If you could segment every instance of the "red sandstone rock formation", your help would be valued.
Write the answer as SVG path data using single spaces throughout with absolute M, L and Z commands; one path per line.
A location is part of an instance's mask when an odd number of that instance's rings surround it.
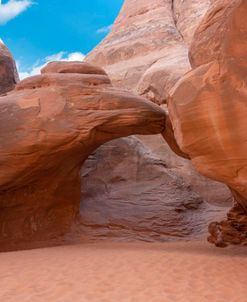
M 153 134 L 162 132 L 165 126 L 165 112 L 156 105 L 128 92 L 113 88 L 107 75 L 101 70 L 84 63 L 51 63 L 44 69 L 42 75 L 28 78 L 17 85 L 15 90 L 0 98 L 0 205 L 1 209 L 0 224 L 0 249 L 33 246 L 39 241 L 57 239 L 59 235 L 64 234 L 70 227 L 79 209 L 80 197 L 80 168 L 90 153 L 102 144 L 112 139 L 133 134 Z
M 246 58 L 247 48 L 246 44 L 247 28 L 247 2 L 243 0 L 226 1 L 222 0 L 215 3 L 206 15 L 196 32 L 190 51 L 190 56 L 193 70 L 185 75 L 175 86 L 169 104 L 169 111 L 177 141 L 182 151 L 189 155 L 194 165 L 203 175 L 222 182 L 228 185 L 234 194 L 236 206 L 229 213 L 228 220 L 221 223 L 215 223 L 210 226 L 210 231 L 212 235 L 209 240 L 221 246 L 230 243 L 240 243 L 247 244 L 247 139 L 246 124 L 247 109 L 246 105 L 247 99 L 247 69 Z
M 143 0 L 126 0 L 110 34 L 87 56 L 86 60 L 103 67 L 107 70 L 114 85 L 126 87 L 148 98 L 158 104 L 166 102 L 170 90 L 173 86 L 191 67 L 188 58 L 188 48 L 196 28 L 209 5 L 209 0 L 200 1 L 196 0 L 169 0 L 163 1 L 157 0 L 153 1 Z M 204 199 L 214 203 L 222 203 L 230 198 L 229 191 L 222 185 L 199 175 L 192 166 L 190 162 L 175 155 L 160 136 L 154 137 L 143 137 L 142 141 L 158 156 L 165 162 L 167 167 L 171 169 L 189 185 Z M 172 127 L 168 117 L 166 130 L 163 135 L 175 153 L 185 158 L 190 157 L 179 149 L 174 138 Z
M 5 171 L 7 177 L 0 172 L 0 181 L 2 216 L 0 220 L 0 243 L 10 248 L 9 237 L 15 243 L 34 240 L 55 239 L 69 229 L 79 209 L 80 187 L 79 170 L 86 157 L 100 145 L 113 138 L 134 133 L 160 133 L 164 124 L 164 112 L 127 92 L 114 89 L 104 71 L 88 64 L 68 63 L 52 63 L 43 69 L 41 76 L 29 78 L 17 85 L 16 90 L 1 98 L 0 106 L 15 115 L 1 115 L 2 131 L 14 132 L 12 140 L 1 134 L 0 155 L 0 171 Z M 82 170 L 82 197 L 79 233 L 88 231 L 96 237 L 118 236 L 146 240 L 166 240 L 170 237 L 195 238 L 203 233 L 206 220 L 215 219 L 215 209 L 203 202 L 179 176 L 188 174 L 194 185 L 198 177 L 186 161 L 175 156 L 157 138 L 145 139 L 145 147 L 135 138 L 114 141 L 105 145 L 92 154 Z M 165 102 L 172 86 L 190 67 L 187 56 L 187 47 L 190 43 L 196 24 L 192 20 L 199 21 L 209 1 L 128 1 L 125 4 L 112 33 L 86 60 L 106 66 L 116 86 L 126 85 L 129 89 L 137 91 L 159 104 Z M 244 113 L 238 110 L 244 88 L 239 84 L 237 105 L 231 103 L 229 93 L 226 104 L 222 102 L 215 107 L 203 102 L 194 108 L 192 104 L 198 97 L 189 93 L 207 88 L 203 81 L 219 94 L 225 97 L 222 87 L 228 92 L 232 84 L 238 83 L 239 77 L 235 73 L 236 62 L 242 66 L 238 71 L 245 71 L 237 34 L 233 31 L 231 37 L 237 38 L 234 44 L 228 43 L 231 39 L 224 40 L 231 19 L 236 26 L 238 19 L 233 18 L 237 6 L 241 1 L 230 3 L 223 2 L 209 13 L 197 32 L 190 53 L 191 62 L 195 70 L 188 74 L 182 82 L 195 81 L 196 85 L 183 87 L 183 93 L 174 94 L 175 106 L 170 107 L 172 121 L 178 143 L 174 139 L 170 121 L 166 118 L 166 130 L 163 134 L 177 154 L 195 161 L 194 148 L 189 139 L 199 140 L 200 134 L 205 136 L 207 127 L 225 115 L 230 129 L 239 131 Z M 235 195 L 236 205 L 230 212 L 226 221 L 210 225 L 211 241 L 222 247 L 228 243 L 246 243 L 246 225 L 245 196 L 227 182 Z M 244 181 L 243 153 L 236 153 L 237 148 L 225 149 L 231 156 L 240 155 L 232 167 L 226 152 L 220 156 L 229 163 L 223 170 L 221 165 L 209 160 L 206 153 L 209 175 L 202 170 L 205 166 L 200 154 L 201 150 L 213 150 L 215 142 L 216 151 L 220 142 L 217 131 L 211 131 L 212 136 L 196 146 L 199 156 L 199 170 L 210 177 L 223 181 L 217 173 L 233 171 L 234 177 Z M 234 141 L 238 147 L 245 135 L 234 135 Z M 230 118 L 229 107 L 234 109 L 234 120 L 239 122 L 235 125 Z M 153 152 L 156 148 L 165 155 L 158 160 Z M 190 123 L 194 125 L 185 134 L 179 131 Z M 222 69 L 224 77 L 213 68 L 216 62 Z M 207 181 L 205 191 L 212 189 L 213 183 Z M 219 35 L 211 36 L 214 28 L 219 29 Z M 206 122 L 206 128 L 200 128 L 200 121 Z M 185 146 L 180 141 L 185 138 L 189 143 Z M 208 54 L 203 57 L 204 48 L 209 49 Z M 181 121 L 176 116 L 184 111 Z M 151 119 L 150 124 L 146 126 L 146 118 Z M 215 192 L 221 198 L 218 187 Z M 222 211 L 218 209 L 216 215 L 221 215 Z M 181 103 L 185 99 L 189 104 Z M 208 112 L 214 114 L 208 118 Z M 230 75 L 231 81 L 225 80 Z M 196 113 L 190 116 L 189 111 Z M 228 58 L 234 58 L 234 63 Z M 223 22 L 223 13 L 226 17 Z M 181 122 L 182 126 L 176 127 Z
M 0 41 L 0 95 L 5 93 L 13 89 L 15 85 L 19 80 L 19 79 L 14 60 L 6 46 Z

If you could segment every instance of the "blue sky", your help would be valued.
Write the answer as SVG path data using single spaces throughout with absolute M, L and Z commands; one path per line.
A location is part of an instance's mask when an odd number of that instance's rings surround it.
M 37 69 L 47 61 L 54 59 L 68 59 L 79 58 L 86 54 L 104 38 L 117 15 L 124 1 L 125 0 L 72 0 L 68 1 L 62 0 L 0 0 L 0 37 L 11 51 L 17 61 L 19 70 L 23 73 L 23 76 L 37 72 Z

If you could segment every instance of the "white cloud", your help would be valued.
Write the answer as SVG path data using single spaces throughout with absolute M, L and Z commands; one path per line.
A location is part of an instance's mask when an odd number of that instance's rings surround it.
M 2 1 L 0 0 L 0 25 L 2 25 L 6 23 L 17 16 L 23 12 L 33 4 L 31 0 L 10 0 L 6 3 L 2 4 Z
M 100 34 L 105 33 L 109 33 L 112 29 L 112 25 L 113 27 L 112 23 L 111 25 L 106 26 L 98 29 L 96 32 L 96 33 Z
M 46 66 L 49 62 L 56 61 L 83 61 L 85 57 L 85 55 L 80 52 L 67 53 L 67 52 L 62 51 L 60 52 L 46 57 L 45 59 L 37 61 L 32 67 L 27 70 L 22 70 L 22 69 L 19 62 L 17 60 L 17 68 L 19 72 L 19 76 L 21 80 L 25 78 L 39 74 L 41 69 Z

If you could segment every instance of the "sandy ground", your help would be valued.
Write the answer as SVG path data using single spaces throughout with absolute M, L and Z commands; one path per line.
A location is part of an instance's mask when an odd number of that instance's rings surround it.
M 228 302 L 247 302 L 247 248 L 236 248 L 218 249 L 206 243 L 178 242 L 180 243 L 103 243 L 78 245 L 5 253 L 0 254 L 0 302 L 7 302 L 127 302 Z

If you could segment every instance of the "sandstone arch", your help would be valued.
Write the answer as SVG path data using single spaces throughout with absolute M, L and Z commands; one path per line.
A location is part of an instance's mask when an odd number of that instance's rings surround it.
M 113 88 L 108 77 L 103 71 L 86 63 L 71 63 L 62 62 L 49 64 L 41 75 L 28 78 L 19 83 L 14 90 L 5 96 L 0 97 L 0 205 L 1 209 L 0 224 L 0 247 L 14 248 L 18 245 L 33 245 L 39 241 L 50 239 L 56 240 L 58 236 L 65 233 L 69 228 L 79 208 L 80 196 L 80 182 L 79 173 L 82 163 L 92 151 L 102 144 L 112 139 L 133 134 L 150 134 L 159 133 L 164 130 L 166 116 L 164 111 L 156 105 L 128 92 Z

